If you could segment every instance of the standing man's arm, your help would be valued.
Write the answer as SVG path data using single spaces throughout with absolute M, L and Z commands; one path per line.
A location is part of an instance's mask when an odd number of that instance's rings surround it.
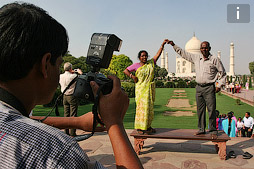
M 174 45 L 176 44 L 172 41 L 167 42 L 172 45 L 176 53 L 177 53 L 182 57 L 188 61 L 192 63 L 194 63 L 197 58 L 199 58 L 199 56 L 194 54 L 192 54 L 188 52 L 187 52 L 176 45 Z
M 216 86 L 216 93 L 220 91 L 221 90 L 221 86 L 224 85 L 225 85 L 226 81 L 226 75 L 227 77 L 225 69 L 220 59 L 217 59 L 216 67 L 218 71 L 218 86 Z

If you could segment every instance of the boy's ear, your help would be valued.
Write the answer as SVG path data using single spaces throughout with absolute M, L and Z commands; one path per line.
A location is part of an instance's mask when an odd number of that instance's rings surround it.
M 51 57 L 51 53 L 47 53 L 42 57 L 41 64 L 41 71 L 44 78 L 47 78 L 48 77 L 48 73 L 49 69 L 48 71 L 50 65 L 48 64 L 52 64 L 50 62 Z

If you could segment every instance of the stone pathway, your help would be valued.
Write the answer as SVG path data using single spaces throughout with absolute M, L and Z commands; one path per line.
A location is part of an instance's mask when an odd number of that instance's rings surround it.
M 172 108 L 176 108 L 186 110 L 190 110 L 188 111 L 165 111 L 164 114 L 166 116 L 178 116 L 176 117 L 185 116 L 193 116 L 195 113 L 192 112 L 193 108 L 195 108 L 194 110 L 196 110 L 195 106 L 194 107 L 189 104 L 189 99 L 182 99 L 188 96 L 187 95 L 185 91 L 186 90 L 174 90 L 173 93 L 172 99 L 169 99 L 168 104 L 165 106 Z M 181 99 L 176 99 L 179 98 Z
M 254 90 L 250 90 L 242 89 L 240 93 L 236 93 L 232 94 L 232 92 L 227 92 L 226 90 L 222 90 L 221 92 L 226 95 L 231 97 L 235 99 L 240 99 L 241 101 L 246 103 L 252 106 L 254 106 Z
M 174 90 L 175 93 L 185 93 L 185 90 Z
M 177 96 L 173 96 L 171 97 L 179 98 L 188 97 L 185 95 L 175 95 Z
M 168 107 L 175 108 L 187 107 L 191 107 L 191 105 L 189 103 L 189 99 L 170 99 L 167 105 Z
M 174 90 L 173 93 L 174 91 L 172 98 L 176 98 L 174 99 L 169 99 L 168 104 L 165 106 L 175 108 L 187 107 L 191 107 L 191 105 L 189 103 L 189 99 L 175 99 L 178 98 L 182 98 L 187 97 L 185 90 Z
M 191 111 L 166 111 L 162 114 L 165 116 L 174 116 L 178 117 L 183 116 L 194 116 L 192 115 L 196 114 Z
M 200 141 L 165 139 L 146 139 L 144 147 L 139 157 L 145 169 L 254 169 L 254 157 L 251 159 L 243 159 L 242 154 L 246 151 L 254 155 L 254 139 L 246 138 L 240 137 L 242 138 L 233 138 L 227 142 L 227 152 L 234 150 L 237 156 L 236 159 L 220 160 L 218 155 L 215 151 L 214 144 L 209 141 Z M 100 133 L 95 133 L 95 135 L 87 140 L 79 142 L 80 145 L 87 154 L 92 161 L 98 161 L 110 169 L 115 169 L 115 162 L 113 152 L 108 135 L 104 132 Z M 133 130 L 131 129 L 126 129 L 128 136 Z M 133 144 L 134 140 L 133 136 L 129 138 Z M 82 131 L 78 130 L 78 134 L 82 134 Z

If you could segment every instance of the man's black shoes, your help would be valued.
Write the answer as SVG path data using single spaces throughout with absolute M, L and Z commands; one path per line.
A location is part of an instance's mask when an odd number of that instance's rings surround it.
M 200 130 L 195 133 L 193 134 L 196 135 L 201 135 L 206 134 L 206 132 L 201 130 Z

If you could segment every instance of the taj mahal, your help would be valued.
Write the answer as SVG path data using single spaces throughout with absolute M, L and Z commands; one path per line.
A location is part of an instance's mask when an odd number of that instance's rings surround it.
M 184 59 L 177 54 L 176 55 L 176 68 L 174 76 L 177 77 L 195 77 L 196 75 L 195 68 L 194 64 Z M 186 44 L 185 47 L 185 51 L 195 54 L 201 54 L 200 49 L 201 41 L 195 36 L 195 32 L 193 36 Z M 234 61 L 234 44 L 232 43 L 230 43 L 230 68 L 228 73 L 227 71 L 227 75 L 230 76 L 235 76 L 235 71 L 234 66 L 235 68 Z M 168 63 L 168 53 L 163 50 L 161 56 L 160 55 L 161 61 L 161 68 L 164 68 L 169 72 Z M 222 52 L 218 51 L 217 57 L 221 59 L 221 53 Z M 171 77 L 173 76 L 172 73 L 167 73 L 169 74 L 167 75 Z

